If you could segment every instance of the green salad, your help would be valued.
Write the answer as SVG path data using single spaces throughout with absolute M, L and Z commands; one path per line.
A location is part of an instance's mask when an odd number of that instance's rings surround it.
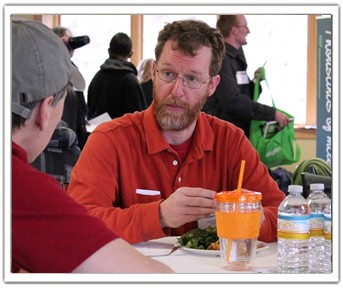
M 196 228 L 189 231 L 184 234 L 179 238 L 177 239 L 181 246 L 184 246 L 188 248 L 201 249 L 205 249 L 206 251 L 210 245 L 218 240 L 217 232 L 216 227 L 209 226 L 208 228 L 204 229 Z

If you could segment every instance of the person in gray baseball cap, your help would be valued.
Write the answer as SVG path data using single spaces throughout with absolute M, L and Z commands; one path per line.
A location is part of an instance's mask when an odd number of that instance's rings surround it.
M 69 83 L 82 91 L 85 87 L 85 81 L 76 67 L 72 65 L 68 54 L 65 48 L 57 37 L 47 37 L 52 34 L 50 30 L 45 30 L 43 26 L 39 26 L 34 22 L 17 20 L 13 20 L 12 37 L 13 48 L 12 51 L 12 112 L 26 119 L 31 116 L 32 109 L 28 108 L 29 104 L 39 101 L 50 95 L 57 94 L 67 87 Z
M 89 215 L 86 209 L 71 198 L 54 178 L 39 171 L 29 164 L 40 154 L 48 143 L 55 128 L 61 117 L 68 87 L 73 85 L 79 89 L 84 89 L 85 83 L 80 73 L 72 66 L 68 52 L 63 43 L 51 29 L 41 23 L 27 20 L 12 19 L 12 158 L 12 242 L 11 249 L 12 255 L 11 272 L 63 273 L 74 272 L 101 273 L 169 273 L 173 272 L 169 267 L 140 253 L 113 232 L 108 229 L 103 221 Z

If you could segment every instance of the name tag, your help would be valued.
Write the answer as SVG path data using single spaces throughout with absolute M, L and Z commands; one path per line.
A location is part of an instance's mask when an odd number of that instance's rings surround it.
M 198 228 L 202 229 L 206 229 L 209 226 L 216 227 L 216 223 L 215 214 L 212 214 L 204 218 L 198 220 Z
M 236 76 L 237 84 L 239 85 L 248 84 L 249 82 L 249 78 L 246 71 L 238 71 L 236 72 Z

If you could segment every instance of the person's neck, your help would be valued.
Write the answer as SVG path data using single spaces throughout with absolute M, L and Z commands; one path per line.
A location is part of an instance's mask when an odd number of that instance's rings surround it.
M 12 141 L 26 151 L 29 163 L 33 162 L 36 157 L 43 151 L 47 143 L 42 142 L 44 138 L 49 139 L 46 137 L 42 136 L 41 131 L 42 131 L 38 125 L 33 125 L 31 119 L 26 121 L 26 125 L 13 131 L 12 132 Z
M 232 46 L 236 49 L 238 50 L 241 46 L 240 44 L 236 42 L 233 38 L 229 37 L 227 37 L 223 40 L 225 40 L 225 42 Z
M 195 129 L 196 123 L 196 121 L 194 121 L 191 125 L 184 129 L 179 131 L 171 130 L 162 130 L 161 132 L 163 136 L 169 144 L 175 145 L 179 145 L 183 143 L 190 138 L 193 134 Z
M 115 60 L 122 60 L 127 62 L 129 58 L 123 56 L 117 55 L 110 55 L 110 57 L 108 58 Z

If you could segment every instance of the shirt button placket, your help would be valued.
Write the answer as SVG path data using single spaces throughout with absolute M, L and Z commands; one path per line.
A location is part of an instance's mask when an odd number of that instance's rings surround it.
M 177 160 L 173 160 L 172 163 L 173 166 L 177 166 L 179 164 Z M 177 179 L 178 182 L 181 183 L 182 179 L 180 175 Z

